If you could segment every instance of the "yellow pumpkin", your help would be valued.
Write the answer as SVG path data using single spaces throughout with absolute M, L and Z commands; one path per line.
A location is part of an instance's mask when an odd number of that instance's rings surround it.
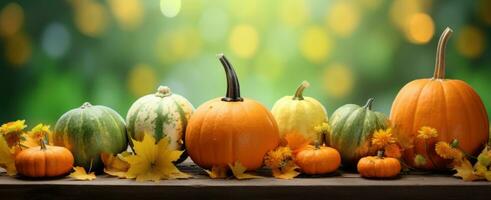
M 319 101 L 311 97 L 303 96 L 303 92 L 309 85 L 308 81 L 303 81 L 301 85 L 297 89 L 294 96 L 285 96 L 278 100 L 274 105 L 272 109 L 272 113 L 277 122 L 281 137 L 283 142 L 286 135 L 294 133 L 299 133 L 312 142 L 312 144 L 317 141 L 322 143 L 322 138 L 318 135 L 314 129 L 314 127 L 319 125 L 328 120 L 326 109 L 324 107 Z

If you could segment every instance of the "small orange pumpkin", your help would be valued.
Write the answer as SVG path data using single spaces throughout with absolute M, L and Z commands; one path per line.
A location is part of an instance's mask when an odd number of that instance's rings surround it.
M 54 177 L 66 174 L 73 168 L 74 158 L 72 154 L 67 148 L 56 146 L 52 146 L 46 145 L 43 140 L 40 147 L 32 147 L 28 149 L 22 151 L 16 156 L 15 163 L 16 168 L 18 173 L 24 176 L 31 177 Z
M 312 175 L 317 174 L 323 174 L 330 173 L 336 171 L 339 167 L 341 163 L 341 157 L 339 153 L 336 149 L 329 147 L 325 146 L 313 145 L 308 145 L 303 148 L 297 153 L 295 158 L 295 162 L 300 168 L 304 173 Z
M 410 166 L 416 168 L 439 170 L 446 169 L 448 162 L 437 155 L 433 147 L 437 141 L 443 141 L 450 142 L 456 138 L 459 142 L 459 148 L 468 153 L 475 154 L 487 143 L 489 131 L 489 122 L 486 110 L 479 96 L 466 82 L 459 80 L 445 79 L 445 46 L 450 36 L 453 31 L 448 26 L 442 34 L 438 43 L 435 69 L 433 78 L 414 80 L 403 87 L 399 92 L 392 105 L 390 119 L 394 127 L 394 132 L 405 151 L 403 157 L 406 163 Z M 424 126 L 429 126 L 438 130 L 438 137 L 426 141 L 416 138 L 418 130 Z M 428 162 L 424 165 L 417 165 L 414 160 L 415 156 L 421 154 Z
M 369 156 L 361 158 L 358 163 L 357 167 L 358 171 L 362 177 L 371 178 L 391 178 L 396 176 L 400 173 L 401 169 L 401 165 L 399 160 L 395 158 L 384 157 L 384 151 L 378 151 L 378 156 Z
M 249 170 L 254 170 L 262 166 L 264 157 L 267 152 L 278 146 L 279 142 L 279 131 L 275 120 L 269 110 L 255 100 L 240 97 L 240 91 L 238 79 L 232 66 L 222 53 L 219 57 L 227 75 L 227 92 L 225 97 L 211 100 L 198 107 L 189 120 L 185 135 L 185 143 L 187 151 L 192 160 L 198 165 L 203 168 L 209 169 L 213 167 L 225 167 L 238 161 Z

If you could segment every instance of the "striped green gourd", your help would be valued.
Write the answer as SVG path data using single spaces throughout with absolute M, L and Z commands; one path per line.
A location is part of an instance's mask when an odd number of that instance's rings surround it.
M 194 109 L 192 104 L 185 98 L 177 94 L 172 93 L 169 87 L 164 86 L 160 86 L 155 94 L 149 94 L 138 99 L 130 108 L 127 114 L 126 123 L 127 121 L 128 135 L 130 139 L 130 145 L 132 144 L 131 139 L 142 141 L 144 134 L 150 134 L 154 136 L 157 141 L 166 136 L 170 136 L 170 149 L 179 150 L 183 149 L 183 142 L 185 130 L 187 126 L 187 123 Z M 181 161 L 185 158 L 187 154 L 183 154 Z
M 331 129 L 330 133 L 326 135 L 326 140 L 329 145 L 339 151 L 341 155 L 343 164 L 345 166 L 355 166 L 360 158 L 369 155 L 376 154 L 376 149 L 372 148 L 371 143 L 371 136 L 375 130 L 388 128 L 388 119 L 383 113 L 371 111 L 373 97 L 367 101 L 366 105 L 361 107 L 354 104 L 347 104 L 337 109 L 332 115 L 329 122 Z
M 100 172 L 104 167 L 100 157 L 101 152 L 115 153 L 119 153 L 125 150 L 128 145 L 127 140 L 126 129 L 124 120 L 117 112 L 110 108 L 103 106 L 96 105 L 94 106 L 87 102 L 83 104 L 80 108 L 73 109 L 62 115 L 56 123 L 53 138 L 53 143 L 58 146 L 63 146 L 69 149 L 75 157 L 75 166 L 83 166 L 87 170 L 92 167 L 92 171 L 96 171 Z

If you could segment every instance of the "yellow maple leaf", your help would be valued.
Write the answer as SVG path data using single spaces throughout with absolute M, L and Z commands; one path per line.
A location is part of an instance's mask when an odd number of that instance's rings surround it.
M 129 163 L 124 160 L 123 161 L 124 157 L 128 156 L 131 154 L 128 152 L 124 152 L 120 154 L 117 154 L 115 157 L 113 154 L 107 153 L 101 153 L 101 159 L 104 164 L 104 172 L 109 175 L 118 177 L 119 178 L 126 178 L 126 173 L 130 167 Z
M 79 166 L 72 168 L 75 170 L 68 176 L 76 180 L 90 181 L 96 179 L 95 173 L 93 172 L 87 173 L 85 169 L 82 167 L 77 167 Z
M 472 181 L 482 179 L 482 177 L 478 176 L 474 171 L 474 169 L 472 165 L 467 159 L 464 159 L 454 165 L 454 170 L 458 171 L 457 172 L 454 176 L 462 178 L 465 181 Z
M 13 176 L 16 175 L 15 159 L 15 155 L 11 150 L 8 145 L 4 137 L 2 136 L 0 136 L 0 167 L 4 168 L 9 176 Z
M 128 162 L 130 166 L 126 174 L 126 178 L 134 178 L 138 181 L 146 181 L 151 180 L 156 182 L 162 179 L 175 179 L 188 178 L 192 176 L 180 171 L 173 163 L 175 161 L 179 159 L 183 151 L 173 150 L 169 149 L 169 145 L 170 141 L 169 137 L 164 137 L 156 144 L 155 138 L 149 134 L 145 134 L 142 141 L 133 140 L 135 155 L 131 155 L 124 157 L 124 161 Z
M 21 141 L 21 145 L 28 148 L 31 147 L 33 147 L 40 146 L 39 142 L 41 139 L 48 138 L 51 133 L 50 127 L 49 125 L 39 124 L 32 128 L 29 132 L 22 134 L 22 136 L 24 139 L 25 140 Z
M 284 179 L 292 179 L 300 174 L 301 173 L 295 170 L 299 168 L 296 166 L 291 166 L 281 169 L 272 169 L 272 173 L 275 178 Z
M 204 170 L 209 176 L 210 178 L 215 179 L 220 179 L 227 178 L 227 170 L 229 170 L 225 167 L 213 166 L 211 170 Z
M 248 179 L 263 178 L 263 177 L 255 175 L 249 174 L 250 173 L 245 173 L 247 169 L 246 167 L 242 165 L 239 161 L 237 161 L 232 165 L 233 164 L 228 164 L 234 176 L 235 177 L 240 180 L 243 179 Z

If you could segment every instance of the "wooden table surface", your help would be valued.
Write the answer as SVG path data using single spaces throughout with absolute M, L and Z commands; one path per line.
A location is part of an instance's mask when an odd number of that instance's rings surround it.
M 66 178 L 51 180 L 29 180 L 9 177 L 4 174 L 0 176 L 0 200 L 7 199 L 87 199 L 91 198 L 100 199 L 186 199 L 240 199 L 244 198 L 263 199 L 303 199 L 307 198 L 352 199 L 413 199 L 487 199 L 491 199 L 491 182 L 465 182 L 451 176 L 439 174 L 415 175 L 407 175 L 391 180 L 373 180 L 360 178 L 358 174 L 338 172 L 337 174 L 320 177 L 301 176 L 292 180 L 283 180 L 271 178 L 267 169 L 260 169 L 257 174 L 267 176 L 261 179 L 241 180 L 230 179 L 222 180 L 213 180 L 208 178 L 205 173 L 191 162 L 187 161 L 178 166 L 182 171 L 192 174 L 194 178 L 185 180 L 163 180 L 157 183 L 153 182 L 137 182 L 133 180 L 119 179 L 103 175 L 98 176 L 95 181 L 76 181 Z

